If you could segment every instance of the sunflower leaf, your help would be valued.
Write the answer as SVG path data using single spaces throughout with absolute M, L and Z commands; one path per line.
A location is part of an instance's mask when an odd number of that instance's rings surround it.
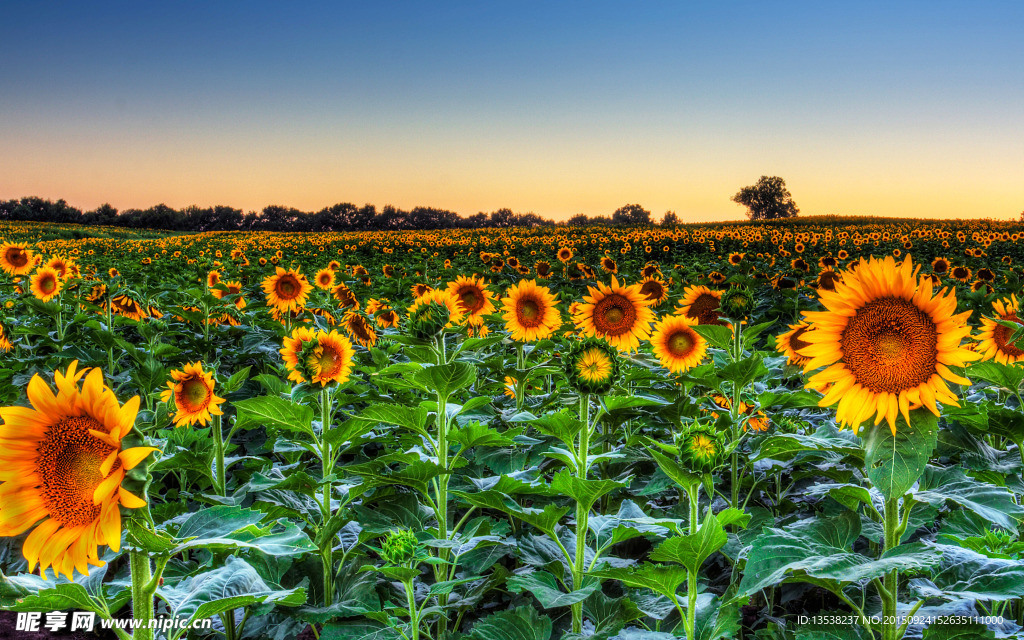
M 235 425 L 238 429 L 247 429 L 262 425 L 272 429 L 278 429 L 313 436 L 312 424 L 314 413 L 311 407 L 294 403 L 281 397 L 273 396 L 263 396 L 236 401 L 234 406 L 238 412 Z
M 865 426 L 863 434 L 866 452 L 865 466 L 872 484 L 888 499 L 900 498 L 912 488 L 921 476 L 937 443 L 938 418 L 927 409 L 919 409 L 911 412 L 911 425 L 907 424 L 901 415 L 897 416 L 895 436 L 885 423 L 874 426 Z

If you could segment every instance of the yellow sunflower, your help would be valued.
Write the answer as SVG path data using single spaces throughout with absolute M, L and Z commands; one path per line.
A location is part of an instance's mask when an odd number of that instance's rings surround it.
M 377 340 L 377 335 L 370 321 L 361 313 L 354 311 L 349 311 L 344 316 L 341 323 L 349 337 L 357 343 L 367 348 L 375 345 Z
M 280 352 L 290 373 L 289 379 L 300 383 L 307 382 L 324 386 L 331 382 L 341 384 L 348 380 L 352 367 L 354 349 L 348 338 L 336 332 L 312 331 L 303 326 L 294 330 L 289 338 L 285 336 L 283 346 Z
M 493 302 L 494 295 L 486 287 L 486 282 L 481 278 L 474 276 L 468 277 L 459 275 L 455 281 L 448 283 L 447 290 L 457 298 L 460 306 L 467 315 L 467 320 L 470 324 L 477 325 L 483 324 L 485 316 L 494 313 L 495 309 Z
M 210 423 L 213 415 L 224 415 L 219 405 L 225 403 L 224 399 L 215 395 L 214 388 L 213 371 L 203 371 L 202 362 L 187 363 L 181 370 L 171 371 L 172 380 L 167 383 L 168 388 L 162 391 L 161 400 L 165 402 L 173 401 L 176 408 L 175 426 L 192 425 L 198 424 L 204 426 Z
M 150 447 L 122 448 L 122 440 L 132 431 L 139 406 L 138 395 L 121 405 L 104 382 L 100 369 L 77 371 L 77 360 L 63 374 L 55 370 L 56 395 L 38 374 L 29 383 L 27 393 L 33 408 L 17 406 L 0 408 L 0 486 L 0 536 L 17 536 L 34 527 L 22 546 L 31 573 L 38 565 L 42 576 L 51 565 L 56 573 L 72 579 L 74 570 L 87 576 L 90 565 L 103 566 L 97 547 L 104 544 L 116 551 L 120 549 L 121 529 L 120 507 L 141 508 L 147 503 L 122 486 L 125 475 L 157 449 Z
M 269 276 L 262 281 L 262 287 L 268 298 L 267 304 L 274 307 L 280 311 L 294 311 L 304 307 L 312 287 L 303 275 L 299 272 L 276 267 L 276 273 Z
M 696 285 L 685 288 L 683 296 L 679 303 L 680 307 L 678 312 L 686 317 L 697 320 L 699 324 L 723 325 L 724 323 L 719 320 L 720 316 L 719 312 L 721 301 L 722 293 L 702 285 Z
M 557 307 L 557 297 L 546 287 L 537 285 L 536 280 L 521 280 L 507 290 L 506 297 L 502 298 L 502 315 L 511 338 L 516 341 L 529 342 L 548 338 L 562 325 L 561 314 Z
M 400 321 L 400 317 L 397 312 L 390 308 L 380 308 L 374 315 L 376 324 L 382 328 L 388 328 L 397 327 Z
M 977 349 L 983 356 L 985 360 L 993 360 L 1002 364 L 1013 364 L 1024 359 L 1024 351 L 1009 342 L 1014 330 L 1001 324 L 997 320 L 1023 324 L 1018 315 L 1020 309 L 1018 301 L 1014 294 L 1011 298 L 994 301 L 992 305 L 996 318 L 992 319 L 981 317 L 982 327 L 977 337 L 979 343 Z
M 335 271 L 329 268 L 319 269 L 314 278 L 317 287 L 323 290 L 329 290 L 335 286 Z
M 646 297 L 652 307 L 659 307 L 668 297 L 668 288 L 664 282 L 659 278 L 655 276 L 650 276 L 643 279 L 639 284 L 641 293 Z
M 920 279 L 909 257 L 898 265 L 892 257 L 860 259 L 855 270 L 846 272 L 835 292 L 821 292 L 820 301 L 827 311 L 803 313 L 811 328 L 800 339 L 810 344 L 799 352 L 811 359 L 804 365 L 805 371 L 828 367 L 808 379 L 807 388 L 818 388 L 827 383 L 834 384 L 818 404 L 823 407 L 838 403 L 837 421 L 856 430 L 874 413 L 876 426 L 884 419 L 895 434 L 898 413 L 908 422 L 911 407 L 924 406 L 938 416 L 938 402 L 958 406 L 956 395 L 946 386 L 946 380 L 964 385 L 970 382 L 949 369 L 950 365 L 961 367 L 981 356 L 959 344 L 971 332 L 966 323 L 971 311 L 955 315 L 956 301 L 954 290 L 933 295 L 931 280 Z
M 239 295 L 242 291 L 242 286 L 240 281 L 224 281 L 220 283 L 225 289 L 211 289 L 212 295 L 218 299 L 222 299 L 227 296 L 234 295 L 238 295 L 234 303 L 235 307 L 239 310 L 241 310 L 248 306 L 243 296 Z
M 0 267 L 6 272 L 11 275 L 24 275 L 29 273 L 34 265 L 34 253 L 23 244 L 5 243 L 0 248 Z
M 447 308 L 449 316 L 448 321 L 444 326 L 448 328 L 458 325 L 463 324 L 465 318 L 465 314 L 458 298 L 447 289 L 431 289 L 423 295 L 418 297 L 407 309 L 409 316 L 415 315 L 418 310 L 431 304 L 436 303 L 442 305 Z
M 30 279 L 30 285 L 33 295 L 38 299 L 44 302 L 48 301 L 60 294 L 63 284 L 59 274 L 54 268 L 44 266 L 35 272 Z
M 707 341 L 692 328 L 696 321 L 680 315 L 674 315 L 663 319 L 654 328 L 651 338 L 652 350 L 664 367 L 674 374 L 684 372 L 695 366 L 703 359 L 707 352 Z
M 141 320 L 147 316 L 147 312 L 136 301 L 126 294 L 121 294 L 112 298 L 110 303 L 112 312 L 135 321 Z
M 796 324 L 789 325 L 790 330 L 776 337 L 776 350 L 780 353 L 786 356 L 788 364 L 801 366 L 807 363 L 811 358 L 801 355 L 800 351 L 811 344 L 803 340 L 804 336 L 810 327 L 807 322 L 802 321 Z
M 588 287 L 589 295 L 583 297 L 584 303 L 580 305 L 577 313 L 573 318 L 575 325 L 586 335 L 605 339 L 614 347 L 621 351 L 628 352 L 638 349 L 641 340 L 650 337 L 650 326 L 655 317 L 654 313 L 649 307 L 650 303 L 638 285 L 622 286 L 613 275 L 611 285 L 598 283 L 597 287 Z

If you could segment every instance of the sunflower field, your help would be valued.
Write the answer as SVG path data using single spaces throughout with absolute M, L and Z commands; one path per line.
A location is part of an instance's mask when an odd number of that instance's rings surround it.
M 43 638 L 56 612 L 87 613 L 97 637 L 379 640 L 959 639 L 1024 637 L 1024 398 L 1024 332 L 1018 310 L 1024 250 L 1019 223 L 809 218 L 782 222 L 657 227 L 565 227 L 342 233 L 223 232 L 188 234 L 0 222 L 0 628 Z

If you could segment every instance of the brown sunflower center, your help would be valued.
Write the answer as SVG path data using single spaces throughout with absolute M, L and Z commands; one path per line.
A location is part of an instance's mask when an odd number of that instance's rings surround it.
M 802 336 L 808 329 L 808 327 L 799 327 L 791 336 L 789 341 L 791 349 L 799 354 L 799 351 L 807 347 L 811 346 L 811 343 L 802 340 Z
M 1012 336 L 1013 330 L 998 323 L 993 330 L 993 340 L 1000 351 L 1012 357 L 1017 357 L 1024 356 L 1024 350 L 1020 349 L 1009 341 Z M 1018 323 L 1022 322 L 1014 311 L 1014 313 L 1001 315 L 1000 320 L 1015 322 Z
M 182 382 L 182 389 L 175 401 L 185 410 L 190 412 L 202 410 L 209 404 L 211 390 L 203 379 L 196 376 Z
M 657 280 L 652 280 L 644 283 L 641 287 L 641 292 L 650 300 L 660 300 L 664 293 L 664 287 Z
M 50 275 L 46 275 L 40 279 L 39 286 L 40 289 L 44 294 L 48 294 L 54 291 L 56 287 L 56 279 Z
M 615 336 L 627 333 L 631 330 L 637 319 L 636 309 L 634 303 L 621 294 L 612 293 L 599 301 L 595 306 L 593 314 L 593 322 L 595 327 L 600 333 Z
M 474 288 L 465 288 L 460 290 L 458 294 L 463 307 L 472 314 L 482 308 L 483 304 L 483 301 Z
M 527 298 L 520 301 L 516 308 L 517 314 L 517 318 L 520 324 L 527 327 L 535 327 L 540 325 L 540 321 L 541 309 L 538 301 L 530 298 Z
M 298 283 L 293 276 L 288 275 L 282 277 L 277 284 L 277 292 L 279 297 L 286 299 L 290 299 L 295 297 L 299 288 Z
M 100 516 L 101 506 L 93 504 L 93 493 L 103 479 L 99 466 L 114 449 L 91 435 L 89 429 L 105 431 L 100 423 L 88 416 L 78 417 L 66 417 L 49 427 L 45 436 L 37 448 L 36 467 L 40 482 L 43 503 L 50 517 L 65 527 L 81 526 L 95 521 Z
M 5 260 L 10 264 L 17 268 L 25 266 L 28 261 L 28 256 L 21 248 L 10 248 L 5 255 Z
M 709 293 L 701 293 L 691 304 L 686 312 L 687 317 L 698 319 L 699 324 L 720 324 L 718 321 L 719 316 L 718 311 L 720 304 L 719 298 Z
M 865 304 L 849 321 L 839 340 L 845 364 L 859 383 L 874 393 L 898 393 L 926 382 L 936 373 L 938 336 L 935 324 L 929 315 L 909 301 L 899 298 L 887 297 Z
M 314 350 L 309 362 L 310 368 L 314 373 L 321 377 L 328 378 L 335 376 L 341 368 L 341 358 L 339 353 L 332 348 L 321 346 Z
M 688 331 L 677 331 L 670 336 L 666 342 L 666 347 L 674 356 L 681 357 L 689 354 L 693 349 L 695 342 Z

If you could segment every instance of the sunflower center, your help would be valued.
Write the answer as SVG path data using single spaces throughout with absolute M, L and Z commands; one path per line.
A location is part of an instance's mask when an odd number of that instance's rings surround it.
M 656 281 L 648 281 L 643 284 L 640 291 L 650 300 L 660 300 L 663 294 L 664 290 L 660 283 Z
M 695 343 L 688 331 L 680 331 L 671 335 L 667 341 L 667 348 L 674 356 L 682 356 L 687 355 L 692 350 Z
M 474 312 L 478 310 L 483 306 L 483 302 L 473 289 L 465 289 L 459 292 L 459 296 L 463 306 L 468 310 L 466 311 Z
M 607 356 L 599 350 L 596 349 L 585 352 L 579 360 L 577 367 L 579 374 L 583 379 L 589 382 L 602 380 L 606 378 L 611 368 L 610 363 Z
M 527 299 L 520 302 L 518 308 L 518 316 L 522 325 L 535 326 L 539 325 L 540 307 L 536 300 Z
M 599 301 L 595 307 L 593 317 L 595 327 L 599 332 L 613 336 L 629 333 L 636 321 L 636 310 L 633 303 L 627 298 L 619 294 L 611 294 Z
M 202 410 L 209 402 L 210 390 L 203 379 L 195 377 L 182 382 L 182 389 L 177 399 L 183 406 L 186 410 L 191 411 Z
M 686 314 L 688 317 L 698 319 L 699 324 L 718 324 L 720 302 L 719 298 L 711 294 L 706 293 L 702 293 L 692 302 Z
M 7 261 L 14 266 L 19 268 L 24 266 L 27 264 L 28 260 L 26 253 L 19 249 L 11 249 L 5 257 Z
M 840 340 L 844 363 L 859 383 L 874 393 L 898 393 L 925 383 L 936 373 L 937 355 L 937 328 L 929 315 L 906 299 L 887 297 L 867 303 L 849 320 Z
M 49 516 L 66 528 L 90 524 L 100 516 L 101 505 L 93 505 L 93 494 L 103 478 L 100 472 L 101 463 L 114 449 L 91 435 L 89 429 L 106 431 L 99 422 L 88 416 L 76 417 L 66 417 L 49 427 L 44 438 L 37 447 L 36 468 L 40 480 L 42 500 Z
M 279 294 L 283 294 L 283 297 L 290 298 L 294 296 L 297 290 L 296 283 L 291 277 L 287 278 L 282 278 L 278 284 L 278 290 Z
M 1017 357 L 1024 356 L 1024 350 L 1020 349 L 1010 342 L 1013 330 L 998 323 L 993 330 L 993 340 L 1001 352 L 1013 357 Z M 1016 322 L 1020 324 L 1022 322 L 1015 313 L 1001 315 L 1000 320 Z

